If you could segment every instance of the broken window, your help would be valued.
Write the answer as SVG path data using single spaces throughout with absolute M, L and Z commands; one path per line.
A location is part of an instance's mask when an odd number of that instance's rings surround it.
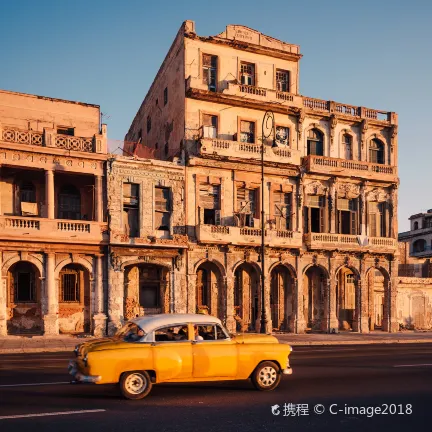
M 242 121 L 244 120 L 240 121 L 240 140 L 241 142 L 250 143 L 255 143 L 255 122 L 247 121 Z
M 308 133 L 307 142 L 307 154 L 310 155 L 314 155 L 323 156 L 323 135 L 319 130 L 315 129 L 311 129 Z
M 357 225 L 358 215 L 357 217 L 358 204 L 357 199 L 348 199 L 338 198 L 337 203 L 338 233 L 343 234 L 347 234 L 356 235 L 358 230 Z
M 289 86 L 289 72 L 285 70 L 277 69 L 276 72 L 276 87 L 277 91 L 285 92 L 289 92 L 290 91 Z
M 61 219 L 77 220 L 81 219 L 81 196 L 79 190 L 75 186 L 71 185 L 64 185 L 60 190 L 58 197 L 58 218 Z
M 241 84 L 246 85 L 255 86 L 255 65 L 251 63 L 243 62 L 241 62 L 240 73 L 240 80 Z
M 74 128 L 66 127 L 62 126 L 58 126 L 57 129 L 57 134 L 65 135 L 74 136 Z
M 151 117 L 149 116 L 147 116 L 147 133 L 149 133 L 151 129 Z
M 209 91 L 216 92 L 217 86 L 217 56 L 205 54 L 203 54 L 202 61 L 203 79 L 203 83 L 207 85 Z
M 168 102 L 168 89 L 169 88 L 165 87 L 164 92 L 164 104 L 165 106 Z
M 325 196 L 307 195 L 306 197 L 304 211 L 304 232 L 306 233 L 313 232 L 317 233 L 321 233 L 325 232 Z
M 384 145 L 381 141 L 377 139 L 373 139 L 370 143 L 369 148 L 369 160 L 371 163 L 384 164 Z
M 238 218 L 237 223 L 238 226 L 246 226 L 253 227 L 255 214 L 257 210 L 256 205 L 257 189 L 237 188 L 237 212 L 236 217 Z
M 199 193 L 199 204 L 201 211 L 201 218 L 200 223 L 212 225 L 220 225 L 220 185 L 210 185 L 204 184 L 200 186 Z
M 374 237 L 386 237 L 386 203 L 368 202 L 368 218 L 369 232 L 369 236 Z
M 278 191 L 273 192 L 274 210 L 274 215 L 276 223 L 276 229 L 281 230 L 287 230 L 291 229 L 291 201 L 292 197 L 291 193 L 286 193 Z
M 166 187 L 155 187 L 155 229 L 158 230 L 170 231 L 170 218 L 171 212 L 170 193 L 170 189 Z
M 123 220 L 124 232 L 130 237 L 139 237 L 139 184 L 131 183 L 123 183 Z
M 217 138 L 218 134 L 218 117 L 214 115 L 204 114 L 203 117 L 203 137 L 206 138 Z
M 280 126 L 276 126 L 276 141 L 278 145 L 288 146 L 289 144 L 289 129 L 288 127 Z
M 345 158 L 347 160 L 351 160 L 353 159 L 352 150 L 352 138 L 350 135 L 346 134 L 344 134 L 342 138 L 343 154 L 343 158 Z

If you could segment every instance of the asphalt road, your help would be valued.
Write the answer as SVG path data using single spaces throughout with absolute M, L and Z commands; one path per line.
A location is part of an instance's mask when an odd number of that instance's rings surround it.
M 284 378 L 279 388 L 272 392 L 257 392 L 248 381 L 192 384 L 167 384 L 154 387 L 149 397 L 140 401 L 129 401 L 121 398 L 115 386 L 71 385 L 66 371 L 69 355 L 65 353 L 0 355 L 0 430 L 19 432 L 34 430 L 49 431 L 194 431 L 328 431 L 406 431 L 410 429 L 429 430 L 432 419 L 432 344 L 387 345 L 316 347 L 295 347 L 292 356 L 293 375 Z M 388 414 L 372 414 L 372 407 L 380 408 Z M 324 409 L 323 415 L 315 413 L 314 408 L 320 412 Z M 51 414 L 41 416 L 35 414 Z

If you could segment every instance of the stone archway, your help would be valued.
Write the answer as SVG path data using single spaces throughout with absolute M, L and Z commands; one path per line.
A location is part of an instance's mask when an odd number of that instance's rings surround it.
M 8 334 L 41 334 L 43 331 L 43 322 L 41 300 L 41 286 L 40 273 L 37 267 L 33 264 L 27 261 L 18 261 L 9 267 L 7 274 L 7 299 L 6 304 L 7 326 Z
M 303 285 L 305 289 L 304 292 L 304 299 L 303 303 L 304 307 L 304 315 L 308 330 L 320 330 L 326 325 L 325 320 L 325 295 L 328 278 L 324 269 L 314 264 L 305 271 Z
M 270 272 L 270 310 L 273 330 L 282 330 L 287 331 L 292 330 L 292 324 L 294 320 L 295 311 L 294 308 L 294 281 L 291 273 L 287 267 L 281 264 L 277 264 Z
M 225 302 L 224 289 L 221 272 L 216 264 L 210 261 L 205 261 L 198 266 L 196 273 L 197 280 L 196 283 L 196 311 L 209 314 L 217 317 L 223 320 L 225 315 Z
M 238 325 L 238 330 L 247 330 L 256 331 L 259 329 L 260 311 L 259 278 L 259 273 L 253 265 L 245 262 L 236 267 L 234 274 L 234 312 Z
M 356 328 L 357 324 L 359 311 L 357 310 L 358 300 L 358 279 L 353 270 L 346 266 L 342 266 L 337 271 L 335 276 L 336 278 L 336 286 L 335 299 L 336 315 L 339 322 L 339 329 L 344 330 L 352 330 Z
M 91 286 L 89 270 L 80 264 L 72 263 L 66 265 L 59 270 L 58 282 L 59 304 L 59 331 L 64 334 L 91 333 Z
M 126 320 L 139 316 L 147 314 L 169 313 L 169 273 L 167 268 L 162 266 L 153 264 L 140 263 L 130 265 L 125 268 L 124 285 L 124 293 L 125 297 L 124 310 L 124 316 Z

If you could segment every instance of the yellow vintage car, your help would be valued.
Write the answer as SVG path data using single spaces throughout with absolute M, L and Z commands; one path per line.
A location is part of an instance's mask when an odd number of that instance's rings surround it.
M 113 337 L 95 340 L 78 345 L 75 350 L 76 359 L 69 361 L 69 372 L 75 379 L 71 382 L 104 384 L 119 383 L 122 395 L 128 399 L 142 399 L 150 393 L 153 384 L 173 382 L 189 382 L 235 380 L 242 380 L 250 378 L 256 389 L 264 391 L 274 390 L 279 384 L 282 376 L 293 373 L 288 360 L 292 349 L 290 345 L 278 342 L 275 337 L 265 334 L 246 334 L 230 335 L 217 317 L 200 314 L 161 314 L 137 318 L 130 321 Z

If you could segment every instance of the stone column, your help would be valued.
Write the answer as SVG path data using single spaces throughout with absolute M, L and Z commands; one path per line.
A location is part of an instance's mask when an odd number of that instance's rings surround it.
M 234 275 L 231 273 L 227 275 L 226 282 L 226 326 L 229 331 L 235 333 L 236 331 L 236 321 L 234 317 Z
M 46 213 L 47 218 L 51 219 L 55 219 L 55 209 L 54 178 L 54 174 L 53 170 L 45 170 L 45 199 L 46 209 L 47 215 Z
M 294 293 L 295 299 L 294 297 L 295 320 L 293 328 L 293 331 L 298 334 L 302 334 L 305 333 L 306 327 L 306 321 L 304 315 L 304 298 L 303 275 L 300 274 L 300 276 L 294 280 L 295 287 L 294 288 Z M 299 271 L 299 267 L 297 270 Z
M 370 333 L 369 322 L 369 316 L 368 293 L 368 286 L 366 274 L 362 274 L 361 279 L 357 281 L 356 292 L 356 314 L 355 325 L 353 330 L 362 333 Z
M 106 332 L 106 322 L 107 316 L 103 313 L 104 307 L 104 301 L 103 278 L 103 257 L 98 255 L 95 259 L 95 263 L 96 271 L 95 270 L 94 297 L 93 332 L 95 336 L 100 337 L 104 337 Z
M 188 273 L 187 278 L 187 284 L 188 288 L 187 297 L 187 313 L 196 313 L 197 311 L 196 289 L 197 281 L 197 277 L 196 273 Z
M 95 210 L 95 221 L 99 222 L 103 222 L 103 195 L 102 180 L 102 176 L 96 174 L 95 179 L 95 204 L 94 202 Z
M 385 287 L 384 309 L 383 330 L 390 332 L 397 332 L 399 328 L 397 320 L 397 282 L 398 284 L 397 276 L 398 260 L 396 259 L 389 262 L 390 273 L 389 271 L 390 277 L 388 281 L 387 287 Z
M 264 300 L 266 315 L 267 321 L 266 328 L 266 332 L 271 334 L 273 327 L 271 312 L 270 299 L 271 280 L 270 275 L 266 269 L 265 288 L 265 296 Z M 284 301 L 284 299 L 281 300 Z M 260 315 L 261 317 L 261 312 Z
M 47 301 L 47 314 L 43 317 L 44 323 L 44 335 L 59 335 L 58 310 L 58 295 L 56 287 L 55 274 L 55 253 L 48 253 L 45 255 L 46 263 L 46 273 L 45 282 Z
M 330 189 L 329 202 L 330 212 L 329 210 L 330 224 L 330 233 L 336 233 L 336 198 L 337 194 L 336 189 L 336 179 L 333 179 L 331 183 Z
M 327 281 L 326 289 L 324 299 L 325 303 L 324 310 L 324 316 L 325 324 L 321 328 L 329 332 L 333 332 L 337 333 L 339 329 L 339 322 L 337 314 L 336 290 L 337 282 L 335 276 L 333 272 L 331 272 L 330 277 Z
M 0 336 L 7 336 L 7 306 L 6 308 L 7 302 L 7 278 L 3 278 L 1 273 L 2 267 L 2 253 L 0 250 Z
M 108 275 L 109 284 L 108 285 L 108 335 L 110 336 L 114 335 L 116 331 L 122 327 L 124 320 L 124 275 L 119 257 L 111 253 L 111 262 L 109 266 Z

